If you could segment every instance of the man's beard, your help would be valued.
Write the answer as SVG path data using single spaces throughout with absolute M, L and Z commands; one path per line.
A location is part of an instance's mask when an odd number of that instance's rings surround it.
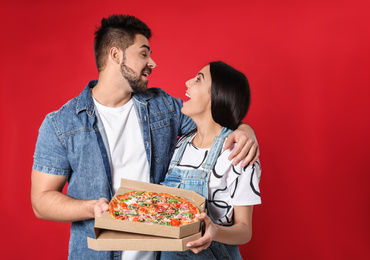
M 144 82 L 141 78 L 141 74 L 137 76 L 137 73 L 136 73 L 130 68 L 123 63 L 121 65 L 121 73 L 123 77 L 127 80 L 129 84 L 132 89 L 133 93 L 143 93 L 147 91 L 147 86 L 148 82 Z

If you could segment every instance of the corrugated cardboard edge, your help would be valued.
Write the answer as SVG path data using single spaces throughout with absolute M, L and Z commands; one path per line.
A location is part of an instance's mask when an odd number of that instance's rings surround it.
M 189 249 L 186 245 L 188 242 L 196 240 L 201 237 L 201 232 L 192 235 L 181 239 L 167 238 L 137 234 L 122 232 L 107 230 L 100 230 L 97 235 L 97 238 L 95 239 L 88 237 L 87 240 L 88 244 L 88 248 L 99 251 L 118 251 L 122 250 L 129 251 L 127 250 L 148 251 L 185 251 Z
M 95 233 L 100 233 L 99 229 L 103 229 L 136 233 L 146 234 L 147 235 L 160 236 L 174 238 L 182 238 L 194 234 L 200 230 L 200 226 L 199 222 L 191 223 L 180 227 L 166 226 L 162 226 L 158 227 L 154 224 L 132 222 L 128 222 L 111 218 L 108 212 L 104 212 L 102 216 L 95 219 Z M 183 197 L 194 203 L 202 213 L 205 209 L 205 198 L 193 191 L 186 190 L 154 184 L 125 179 L 121 179 L 121 186 L 115 195 L 115 196 L 121 194 L 134 190 L 143 190 L 147 191 L 167 193 Z M 161 232 L 157 232 L 160 227 Z

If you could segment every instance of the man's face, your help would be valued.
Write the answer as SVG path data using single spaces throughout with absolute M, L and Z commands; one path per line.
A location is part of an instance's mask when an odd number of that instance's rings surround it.
M 138 33 L 135 37 L 134 44 L 130 46 L 125 50 L 123 59 L 121 63 L 121 73 L 123 77 L 127 80 L 134 93 L 141 93 L 146 91 L 147 89 L 148 80 L 147 76 L 151 73 L 152 69 L 156 67 L 156 63 L 150 58 L 151 52 L 148 40 L 146 37 Z

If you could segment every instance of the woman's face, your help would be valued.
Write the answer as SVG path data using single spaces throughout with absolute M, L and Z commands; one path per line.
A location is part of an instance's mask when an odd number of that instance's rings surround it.
M 182 113 L 192 118 L 201 118 L 204 116 L 211 116 L 211 84 L 212 82 L 210 72 L 210 65 L 206 65 L 196 76 L 196 77 L 191 79 L 186 82 L 187 89 L 186 94 L 190 99 L 183 104 L 183 108 L 181 109 Z

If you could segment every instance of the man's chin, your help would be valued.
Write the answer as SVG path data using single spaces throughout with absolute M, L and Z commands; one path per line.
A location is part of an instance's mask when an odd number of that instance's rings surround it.
M 143 94 L 147 92 L 147 89 L 144 90 L 142 89 L 138 90 L 133 90 L 133 93 L 136 94 Z
M 138 94 L 139 93 L 146 93 L 148 89 L 147 85 L 143 86 L 143 85 L 141 86 L 137 86 L 131 87 L 133 92 L 134 93 Z

